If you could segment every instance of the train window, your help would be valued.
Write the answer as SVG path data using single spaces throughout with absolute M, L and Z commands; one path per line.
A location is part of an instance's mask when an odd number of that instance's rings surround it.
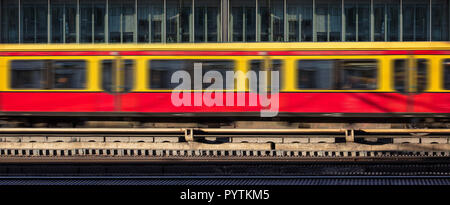
M 354 89 L 363 90 L 367 90 L 376 89 L 377 85 L 377 60 L 302 60 L 298 62 L 298 79 L 297 86 L 301 89 L 320 89 L 343 90 L 350 90 Z
M 218 71 L 222 76 L 223 84 L 223 88 L 226 89 L 226 71 L 234 71 L 234 62 L 230 60 L 150 60 L 149 65 L 150 73 L 150 80 L 149 84 L 151 89 L 160 90 L 173 89 L 179 85 L 178 83 L 171 83 L 171 78 L 173 74 L 177 71 L 182 70 L 186 71 L 190 74 L 191 82 L 191 87 L 193 90 L 194 84 L 194 63 L 202 63 L 202 78 L 206 72 L 211 71 Z M 203 83 L 203 88 L 209 87 L 212 83 Z
M 113 90 L 113 86 L 115 78 L 115 76 L 113 71 L 114 65 L 114 61 L 112 60 L 103 60 L 102 63 L 102 89 L 108 92 L 112 92 Z
M 335 61 L 333 60 L 302 60 L 298 62 L 298 73 L 297 71 L 298 79 L 297 84 L 298 88 L 305 89 L 331 89 L 333 84 L 333 79 L 332 79 Z
M 265 70 L 264 65 L 264 60 L 251 60 L 250 63 L 250 70 L 255 72 L 257 78 L 259 83 L 259 71 L 263 71 Z M 271 61 L 271 70 L 273 71 L 277 71 L 279 72 L 279 76 L 280 90 L 281 88 L 282 76 L 282 72 L 281 70 L 283 65 L 283 61 L 278 59 L 275 59 Z M 267 82 L 267 84 L 271 85 L 271 82 Z
M 444 89 L 449 90 L 450 90 L 450 59 L 445 59 L 443 64 L 444 68 L 443 66 L 444 72 L 444 80 L 443 78 L 444 85 Z
M 116 92 L 115 88 L 120 88 L 120 92 L 128 92 L 133 89 L 134 77 L 134 67 L 135 63 L 134 60 L 129 59 L 121 60 L 121 69 L 117 71 L 115 70 L 116 62 L 115 60 L 102 60 L 102 89 L 108 92 Z M 119 76 L 121 76 L 120 82 L 116 82 L 116 76 L 117 76 L 116 72 L 119 72 Z M 119 84 L 121 85 L 116 85 L 116 83 Z
M 52 65 L 53 69 L 53 88 L 74 89 L 86 88 L 86 62 L 79 60 L 55 60 Z
M 406 76 L 407 60 L 405 59 L 397 59 L 395 60 L 394 61 L 394 89 L 400 92 L 405 92 L 406 90 Z
M 351 89 L 366 90 L 376 89 L 377 85 L 377 64 L 376 60 L 341 60 L 339 68 L 340 72 L 338 89 L 347 90 Z
M 427 76 L 428 60 L 424 59 L 417 59 L 417 92 L 422 92 L 427 89 Z
M 134 60 L 133 60 L 128 59 L 123 61 L 124 82 L 123 90 L 124 92 L 128 92 L 132 90 L 133 89 L 134 75 L 134 67 L 135 63 Z
M 31 88 L 42 89 L 46 87 L 46 79 L 47 75 L 46 71 L 47 69 L 47 65 L 46 61 L 42 60 L 15 60 L 11 62 L 11 88 L 20 89 L 20 88 L 29 89 Z

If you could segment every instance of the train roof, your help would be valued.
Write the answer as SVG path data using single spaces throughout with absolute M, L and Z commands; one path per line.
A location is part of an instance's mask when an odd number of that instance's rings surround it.
M 159 43 L 145 44 L 0 44 L 0 51 L 87 51 L 85 50 L 94 51 L 106 51 L 149 50 L 183 50 L 187 51 L 204 50 L 227 51 L 239 50 L 246 51 L 272 51 L 295 50 L 450 50 L 450 42 L 307 42 L 297 43 L 285 42 L 281 43 L 271 42 L 265 43 L 256 42 L 252 43 L 183 43 L 163 44 Z

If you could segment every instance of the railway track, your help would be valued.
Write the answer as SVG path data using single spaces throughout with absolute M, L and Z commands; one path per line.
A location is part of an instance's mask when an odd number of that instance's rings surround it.
M 107 177 L 52 177 L 40 177 L 33 176 L 29 177 L 0 177 L 0 185 L 140 185 L 163 186 L 225 186 L 271 186 L 286 185 L 290 186 L 307 185 L 373 185 L 408 185 L 412 186 L 423 185 L 450 185 L 450 177 L 412 176 L 414 177 L 401 176 L 375 176 L 361 177 L 325 176 L 318 177 L 316 176 L 304 176 L 300 177 L 296 176 L 258 176 L 254 177 L 248 176 L 243 177 L 215 176 L 186 176 L 182 177 L 166 176 L 125 177 L 121 176 Z
M 402 159 L 431 157 L 438 158 L 450 158 L 450 129 L 363 129 L 357 130 L 335 129 L 226 129 L 204 128 L 0 128 L 0 161 L 23 160 L 27 159 L 40 160 L 52 160 L 56 159 L 69 160 L 164 160 L 293 160 L 367 159 L 380 160 L 386 158 Z

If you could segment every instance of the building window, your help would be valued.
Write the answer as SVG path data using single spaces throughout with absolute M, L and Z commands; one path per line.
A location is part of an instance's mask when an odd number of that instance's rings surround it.
M 77 0 L 52 0 L 50 5 L 51 9 L 51 43 L 76 43 L 76 26 L 77 4 Z
M 229 0 L 229 4 L 223 4 L 222 0 L 19 0 L 0 0 L 0 43 L 135 43 L 222 42 L 297 42 L 366 41 L 450 41 L 449 0 Z M 228 16 L 227 22 L 223 22 L 222 16 Z
M 105 43 L 105 24 L 106 6 L 106 2 L 102 0 L 80 0 L 80 32 L 79 34 L 81 43 Z
M 230 17 L 231 41 L 236 42 L 252 42 L 256 41 L 256 0 L 239 0 L 241 1 L 234 0 L 230 0 Z
M 192 0 L 166 0 L 166 41 L 170 43 L 171 42 L 190 42 L 191 38 L 192 30 L 191 32 L 192 24 Z
M 48 24 L 47 20 L 48 14 L 48 0 L 21 0 L 21 38 L 22 38 L 21 42 L 26 43 L 48 43 Z
M 344 0 L 345 22 L 345 41 L 370 41 L 370 4 L 371 4 L 370 0 Z
M 162 42 L 163 29 L 164 9 L 164 0 L 138 0 L 138 24 L 137 22 L 138 29 L 138 42 L 146 43 L 153 42 Z
M 300 60 L 298 63 L 297 72 L 298 78 L 297 80 L 299 89 L 314 89 L 337 90 L 373 90 L 377 88 L 377 60 Z
M 342 5 L 341 1 L 329 0 L 315 0 L 316 5 L 315 6 L 316 10 L 315 29 L 316 41 L 341 41 L 341 34 L 342 30 L 341 23 L 342 21 L 341 14 Z
M 234 71 L 234 62 L 230 60 L 150 60 L 149 63 L 150 77 L 149 75 L 150 83 L 149 81 L 150 89 L 157 90 L 170 90 L 176 88 L 179 84 L 175 83 L 171 83 L 171 78 L 174 72 L 182 70 L 188 72 L 191 79 L 191 88 L 194 89 L 194 63 L 201 63 L 202 67 L 202 77 L 209 71 L 217 71 L 222 75 L 223 89 L 224 91 L 227 87 L 226 82 L 226 71 Z M 207 88 L 213 83 L 203 83 L 202 86 L 203 89 Z M 212 82 L 213 82 L 218 79 L 213 79 Z
M 135 0 L 109 0 L 109 8 L 108 12 L 109 18 L 108 26 L 109 32 L 109 43 L 127 43 L 134 42 L 135 26 Z
M 313 0 L 287 0 L 287 25 L 286 23 L 287 28 L 288 36 L 287 34 L 288 41 L 292 42 L 305 41 L 313 41 Z
M 431 40 L 434 41 L 448 41 L 449 39 L 449 1 L 447 0 L 432 0 L 432 18 L 431 20 L 432 32 Z
M 195 42 L 215 42 L 219 41 L 221 20 L 220 17 L 220 0 L 195 0 L 195 15 L 194 22 Z
M 18 43 L 19 41 L 19 8 L 18 1 L 5 1 L 3 0 L 0 5 L 1 5 L 1 42 L 6 43 Z
M 284 41 L 284 0 L 258 0 L 258 16 L 259 22 L 258 20 L 259 26 L 259 41 L 268 41 L 272 42 L 277 41 Z
M 403 41 L 429 41 L 429 28 L 430 16 L 429 1 L 417 0 L 403 0 L 403 6 L 402 4 L 403 12 L 402 10 L 403 20 Z
M 373 2 L 374 6 L 373 10 L 374 14 L 374 41 L 399 41 L 400 29 L 400 17 L 399 19 L 400 11 L 400 0 L 374 0 Z

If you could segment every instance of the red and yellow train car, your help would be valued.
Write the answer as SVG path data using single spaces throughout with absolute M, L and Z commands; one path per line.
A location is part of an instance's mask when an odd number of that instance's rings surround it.
M 205 106 L 176 106 L 171 103 L 171 96 L 174 86 L 170 81 L 171 74 L 178 70 L 192 72 L 194 63 L 203 63 L 203 71 L 216 70 L 222 73 L 227 71 L 272 70 L 280 71 L 280 87 L 278 116 L 292 118 L 308 116 L 318 117 L 333 116 L 390 117 L 394 116 L 450 118 L 450 42 L 370 42 L 364 43 L 346 42 L 334 43 L 261 43 L 179 44 L 71 45 L 0 45 L 0 114 L 3 118 L 18 116 L 77 116 L 81 117 L 102 116 L 141 117 L 145 118 L 191 116 L 228 117 L 258 116 L 262 106 Z M 247 97 L 252 94 L 246 87 L 238 86 L 233 90 L 227 90 L 223 92 L 244 93 Z M 202 92 L 200 89 L 191 92 Z

